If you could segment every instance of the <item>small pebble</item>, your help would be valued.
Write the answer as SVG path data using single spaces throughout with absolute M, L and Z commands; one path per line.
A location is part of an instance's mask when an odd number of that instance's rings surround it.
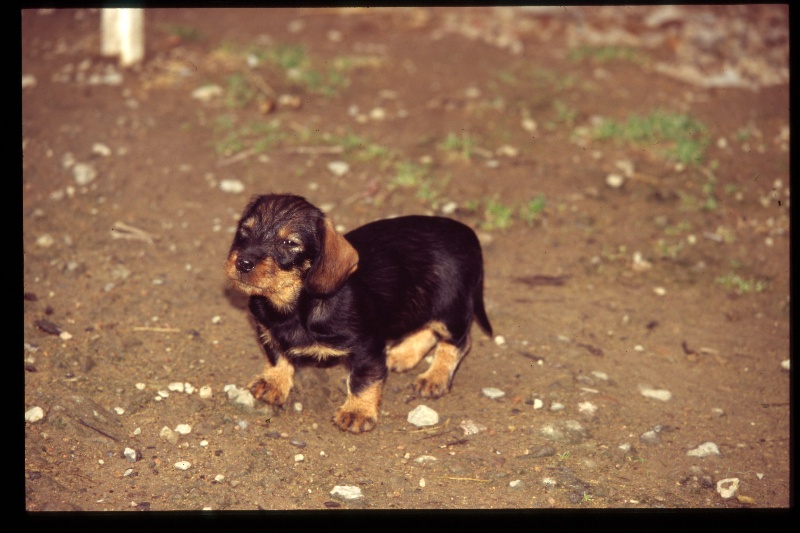
M 426 482 L 424 478 L 421 478 L 419 482 L 419 486 L 423 488 L 426 486 Z
M 212 398 L 213 394 L 212 388 L 209 386 L 204 386 L 200 388 L 199 393 L 199 397 L 203 399 L 208 399 Z
M 506 340 L 502 335 L 499 335 L 495 336 L 494 341 L 497 346 L 502 346 L 506 344 Z
M 522 484 L 522 480 L 517 479 L 510 482 L 509 483 L 509 487 L 512 488 L 522 488 L 523 482 Z
M 85 186 L 92 182 L 97 176 L 97 172 L 92 165 L 84 163 L 76 163 L 73 168 L 73 178 L 78 185 Z
M 140 383 L 136 383 L 135 386 L 137 390 L 142 391 L 146 388 L 146 385 L 144 383 L 138 382 Z
M 181 382 L 172 382 L 167 387 L 169 391 L 178 392 L 184 392 L 184 384 Z
M 717 482 L 716 487 L 717 491 L 723 499 L 729 499 L 733 497 L 738 490 L 739 486 L 739 478 L 726 478 L 728 479 L 723 479 Z
M 219 187 L 223 192 L 234 193 L 234 194 L 243 192 L 245 189 L 245 185 L 240 180 L 236 179 L 224 179 L 219 182 Z
M 624 177 L 618 174 L 613 173 L 606 176 L 606 184 L 610 187 L 616 189 L 621 187 L 624 183 Z
M 483 395 L 491 399 L 497 399 L 505 396 L 505 392 L 497 388 L 491 387 L 482 388 Z
M 712 442 L 706 442 L 693 449 L 688 451 L 686 456 L 699 457 L 706 457 L 714 455 L 720 455 L 720 452 L 716 444 Z
M 578 404 L 579 412 L 586 415 L 593 416 L 596 412 L 598 408 L 596 405 L 590 402 L 581 402 Z
M 219 483 L 225 480 L 225 476 L 221 474 L 219 474 L 215 476 L 214 481 L 218 482 Z
M 487 427 L 483 425 L 477 423 L 472 420 L 466 420 L 459 423 L 459 428 L 461 428 L 465 435 L 472 435 L 477 434 L 487 429 Z
M 137 452 L 134 450 L 130 448 L 125 448 L 123 454 L 130 462 L 136 462 L 137 460 Z
M 179 424 L 175 427 L 174 431 L 179 434 L 182 435 L 186 435 L 190 433 L 192 429 L 190 425 L 186 424 Z
M 553 402 L 551 405 L 550 410 L 554 412 L 560 411 L 565 409 L 565 407 L 563 403 L 557 402 Z
M 348 500 L 352 500 L 359 499 L 363 497 L 362 492 L 360 488 L 356 486 L 335 486 L 329 493 L 334 497 L 338 497 L 342 499 Z
M 230 401 L 247 409 L 251 409 L 255 407 L 255 399 L 249 390 L 240 388 L 235 385 L 229 385 L 231 384 L 225 386 L 223 390 L 225 391 L 229 400 Z
M 164 426 L 161 430 L 159 434 L 161 438 L 166 440 L 172 444 L 177 444 L 179 436 L 168 427 Z
M 640 385 L 639 388 L 641 394 L 646 397 L 663 401 L 668 401 L 673 397 L 670 391 L 663 389 L 654 389 L 650 387 L 644 385 Z
M 297 464 L 299 462 L 303 462 L 305 458 L 303 454 L 296 454 L 295 453 L 294 460 Z
M 407 421 L 417 427 L 436 425 L 439 421 L 439 416 L 437 412 L 430 408 L 424 405 L 419 405 L 407 414 Z
M 187 470 L 191 467 L 191 463 L 187 461 L 179 461 L 174 464 L 174 468 L 181 470 Z
M 533 401 L 533 407 L 535 410 L 542 409 L 544 404 L 542 400 L 538 398 L 535 398 Z
M 43 234 L 37 238 L 36 243 L 39 246 L 45 248 L 52 246 L 55 242 L 55 239 L 49 234 Z
M 781 362 L 781 368 L 784 370 L 789 371 L 790 369 L 790 359 L 786 359 Z
M 221 86 L 210 84 L 198 88 L 194 90 L 191 94 L 192 97 L 201 101 L 206 102 L 210 100 L 215 97 L 221 96 L 224 92 Z
M 92 147 L 92 153 L 103 157 L 107 157 L 111 155 L 112 151 L 109 147 L 101 143 L 94 143 Z
M 301 402 L 295 402 L 293 405 L 295 412 L 302 412 L 303 408 L 303 406 Z
M 44 416 L 44 412 L 41 407 L 35 406 L 25 412 L 25 421 L 33 423 L 41 420 Z
M 435 457 L 428 455 L 423 455 L 421 456 L 416 458 L 414 461 L 419 464 L 425 464 L 423 463 L 433 462 L 437 460 Z
M 115 413 L 119 415 L 123 415 L 125 411 L 123 408 L 119 407 L 115 407 L 114 409 Z
M 348 172 L 349 172 L 350 168 L 349 164 L 345 162 L 341 161 L 335 161 L 328 163 L 327 167 L 330 172 L 337 176 L 342 176 Z

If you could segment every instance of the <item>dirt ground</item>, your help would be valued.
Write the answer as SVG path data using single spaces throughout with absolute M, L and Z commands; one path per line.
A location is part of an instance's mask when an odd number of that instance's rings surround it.
M 25 506 L 28 511 L 550 508 L 727 508 L 791 506 L 790 436 L 789 159 L 788 10 L 785 6 L 664 8 L 599 8 L 147 10 L 145 62 L 129 70 L 100 55 L 98 10 L 22 10 Z M 449 394 L 438 400 L 417 399 L 410 390 L 416 371 L 388 377 L 376 430 L 347 435 L 330 422 L 345 396 L 344 368 L 303 370 L 285 410 L 237 402 L 236 392 L 261 370 L 264 359 L 242 298 L 227 289 L 222 269 L 237 217 L 252 194 L 294 191 L 324 209 L 343 230 L 399 213 L 445 214 L 475 227 L 484 245 L 487 309 L 498 339 L 474 329 L 472 351 L 462 363 Z M 418 428 L 407 421 L 408 412 L 422 403 L 439 413 L 439 424 Z M 356 487 L 361 497 L 348 499 L 333 488 Z

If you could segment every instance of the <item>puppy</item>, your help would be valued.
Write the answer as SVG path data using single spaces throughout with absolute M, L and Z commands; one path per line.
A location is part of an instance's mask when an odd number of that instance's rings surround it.
M 473 318 L 490 337 L 493 331 L 484 308 L 482 252 L 477 237 L 470 228 L 452 219 L 426 216 L 408 216 L 372 222 L 341 236 L 327 216 L 300 196 L 269 194 L 252 198 L 242 214 L 225 266 L 225 273 L 236 288 L 249 296 L 249 303 L 267 359 L 263 372 L 248 385 L 255 398 L 280 407 L 288 400 L 296 366 L 305 362 L 328 363 L 343 360 L 349 368 L 347 398 L 332 420 L 340 429 L 360 434 L 376 426 L 383 384 L 389 369 L 402 372 L 415 366 L 431 350 L 435 358 L 429 369 L 417 377 L 413 387 L 422 397 L 437 398 L 448 391 L 459 363 L 470 349 L 470 329 Z

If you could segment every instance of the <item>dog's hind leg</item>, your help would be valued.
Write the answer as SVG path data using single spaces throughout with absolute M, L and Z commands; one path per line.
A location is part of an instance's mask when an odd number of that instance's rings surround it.
M 430 398 L 437 398 L 448 392 L 454 375 L 459 364 L 470 348 L 470 338 L 468 333 L 459 347 L 450 341 L 442 339 L 437 343 L 434 353 L 434 359 L 430 367 L 416 378 L 414 385 L 414 390 L 423 397 Z

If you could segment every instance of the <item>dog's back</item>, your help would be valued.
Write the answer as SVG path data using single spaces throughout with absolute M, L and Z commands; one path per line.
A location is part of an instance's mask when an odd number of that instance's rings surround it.
M 388 339 L 398 338 L 430 321 L 443 321 L 451 332 L 463 332 L 475 318 L 482 329 L 491 335 L 493 331 L 483 305 L 483 264 L 480 244 L 473 230 L 461 223 L 450 218 L 414 215 L 376 221 L 360 227 L 346 234 L 346 238 L 359 253 L 359 267 L 351 279 L 369 294 L 375 305 L 374 313 L 386 330 Z

